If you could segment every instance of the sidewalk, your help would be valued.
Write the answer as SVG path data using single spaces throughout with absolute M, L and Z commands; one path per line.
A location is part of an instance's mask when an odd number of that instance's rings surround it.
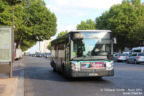
M 22 64 L 21 65 L 22 61 L 20 59 L 19 61 L 15 61 L 13 65 L 13 78 L 9 78 L 8 74 L 0 74 L 0 96 L 24 96 L 24 80 L 23 75 L 24 77 L 24 72 Z
M 0 96 L 16 96 L 17 86 L 17 78 L 0 78 Z

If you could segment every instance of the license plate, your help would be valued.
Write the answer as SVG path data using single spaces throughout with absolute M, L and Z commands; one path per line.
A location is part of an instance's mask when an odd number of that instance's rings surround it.
M 98 76 L 98 74 L 96 73 L 89 73 L 89 76 Z

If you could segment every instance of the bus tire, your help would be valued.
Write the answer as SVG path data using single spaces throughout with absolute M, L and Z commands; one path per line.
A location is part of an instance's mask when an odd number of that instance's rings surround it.
M 54 64 L 53 68 L 53 72 L 57 72 L 56 69 L 56 64 Z
M 56 70 L 57 69 L 53 68 L 53 72 L 56 72 Z
M 98 79 L 96 80 L 102 80 L 102 76 L 95 77 Z
M 126 63 L 129 64 L 130 64 L 129 60 L 126 60 Z
M 53 72 L 56 72 L 56 70 L 57 69 L 53 68 Z
M 56 72 L 56 63 L 55 65 L 54 61 L 51 61 L 50 65 L 51 65 L 52 68 L 53 66 L 53 72 Z
M 65 78 L 66 76 L 66 72 L 65 67 L 63 62 L 62 67 L 62 73 Z
M 137 62 L 138 61 L 134 60 L 134 64 L 137 64 Z

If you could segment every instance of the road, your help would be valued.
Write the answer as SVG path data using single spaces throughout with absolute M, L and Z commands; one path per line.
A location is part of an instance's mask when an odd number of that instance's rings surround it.
M 50 64 L 49 59 L 33 57 L 26 56 L 28 57 L 24 57 L 23 62 L 25 66 L 24 71 L 24 92 L 25 96 L 144 96 L 144 64 L 137 65 L 135 64 L 117 63 L 116 62 L 114 66 L 115 70 L 115 74 L 114 77 L 104 77 L 100 80 L 88 78 L 84 78 L 76 80 L 71 81 L 64 78 L 64 77 L 57 73 L 53 72 L 51 67 Z

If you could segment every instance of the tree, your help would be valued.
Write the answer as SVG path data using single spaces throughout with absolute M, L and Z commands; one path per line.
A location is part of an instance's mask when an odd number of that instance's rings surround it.
M 57 38 L 60 37 L 68 33 L 68 31 L 66 30 L 61 32 L 57 35 L 56 39 Z M 51 43 L 50 41 L 47 47 L 47 49 L 51 50 Z
M 60 32 L 57 37 L 57 38 L 62 36 L 68 33 L 68 31 L 66 30 L 61 32 Z
M 144 39 L 144 30 L 141 29 L 144 27 L 144 25 L 142 25 L 144 22 L 144 5 L 140 3 L 140 0 L 123 0 L 122 4 L 118 4 L 111 7 L 110 10 L 104 13 L 100 17 L 96 18 L 96 28 L 101 29 L 108 29 L 112 30 L 114 36 L 117 37 L 117 47 L 120 49 L 124 49 L 125 46 L 130 47 L 130 48 L 134 46 L 138 46 L 140 40 Z
M 19 3 L 23 0 L 6 0 L 10 5 L 16 5 L 14 4 Z M 4 0 L 3 0 L 3 1 L 4 1 Z
M 12 19 L 12 13 L 11 15 L 12 11 L 11 9 L 10 11 L 10 7 L 6 1 L 2 0 L 0 0 L 0 26 L 10 25 L 8 26 L 12 25 L 12 21 L 11 23 Z
M 48 50 L 51 50 L 51 41 L 50 41 L 47 47 Z
M 6 25 L 10 26 L 14 25 L 12 23 L 13 15 L 12 11 L 13 9 L 11 7 L 15 8 L 14 9 L 14 18 L 15 32 L 15 37 L 16 47 L 19 48 L 21 47 L 24 50 L 26 50 L 31 47 L 35 44 L 36 44 L 36 41 L 39 41 L 47 39 L 47 40 L 50 39 L 51 36 L 55 35 L 56 31 L 56 26 L 57 26 L 56 22 L 56 18 L 55 14 L 50 12 L 50 10 L 46 8 L 45 3 L 41 0 L 25 0 L 21 2 L 18 2 L 10 3 L 13 2 L 12 0 L 6 0 L 9 2 L 7 3 L 6 1 L 2 0 L 0 0 L 0 25 Z M 19 1 L 20 0 L 15 0 L 15 1 Z
M 102 16 L 101 16 L 97 18 L 96 19 L 96 26 L 94 26 L 98 29 L 109 29 L 109 24 L 108 20 L 109 16 L 108 18 L 109 14 L 109 11 L 107 11 L 103 13 Z
M 90 19 L 89 19 L 85 22 L 86 21 L 81 21 L 81 23 L 77 25 L 77 30 L 95 30 L 96 29 L 95 26 L 96 26 L 95 22 Z

